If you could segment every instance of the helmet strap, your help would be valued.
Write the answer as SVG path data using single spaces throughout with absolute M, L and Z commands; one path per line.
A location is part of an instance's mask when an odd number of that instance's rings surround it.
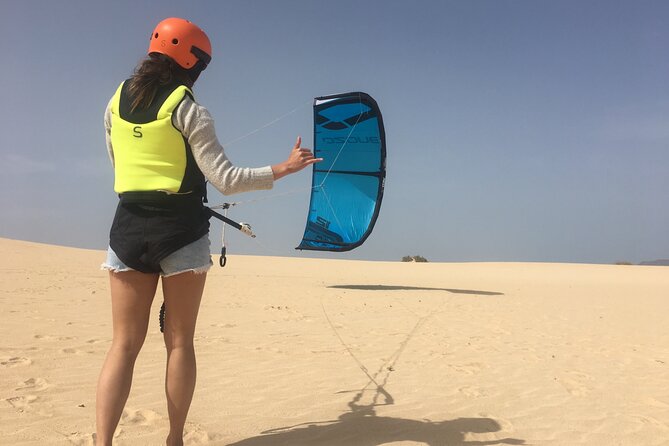
M 199 61 L 203 62 L 205 66 L 209 64 L 211 60 L 211 56 L 207 53 L 201 49 L 195 46 L 191 46 L 191 48 L 190 52 L 194 55 L 195 55 L 198 60 Z
M 206 68 L 208 64 L 211 60 L 211 56 L 196 46 L 191 46 L 191 53 L 197 57 L 197 61 L 195 65 L 190 69 L 186 70 L 189 77 L 194 83 L 199 77 L 202 71 Z
M 206 68 L 207 64 L 199 60 L 198 61 L 191 69 L 185 70 L 188 76 L 192 81 L 194 84 L 203 70 Z

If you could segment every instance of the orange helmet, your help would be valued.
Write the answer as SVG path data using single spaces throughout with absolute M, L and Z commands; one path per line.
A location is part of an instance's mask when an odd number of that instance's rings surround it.
M 167 18 L 158 24 L 152 34 L 148 51 L 148 53 L 160 53 L 169 56 L 179 65 L 183 68 L 188 70 L 194 67 L 200 62 L 204 63 L 203 69 L 210 62 L 212 53 L 210 40 L 202 29 L 189 21 L 181 18 Z

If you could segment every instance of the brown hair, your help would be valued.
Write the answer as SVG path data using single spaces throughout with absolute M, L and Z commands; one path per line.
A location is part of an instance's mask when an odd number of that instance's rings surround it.
M 131 111 L 138 109 L 145 109 L 149 107 L 153 101 L 160 87 L 176 82 L 187 86 L 191 89 L 193 81 L 185 69 L 176 64 L 172 59 L 161 54 L 152 53 L 141 62 L 136 68 L 132 76 L 129 80 L 128 91 L 131 100 Z

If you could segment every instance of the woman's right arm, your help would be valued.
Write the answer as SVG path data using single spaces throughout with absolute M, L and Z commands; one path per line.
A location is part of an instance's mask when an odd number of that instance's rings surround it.
M 217 190 L 226 195 L 255 190 L 267 190 L 273 187 L 274 176 L 271 166 L 256 168 L 243 168 L 234 166 L 225 153 L 223 148 L 216 136 L 213 119 L 206 108 L 194 102 L 190 97 L 186 97 L 176 109 L 173 116 L 172 121 L 175 126 L 186 138 L 191 148 L 195 160 L 205 177 Z
M 259 168 L 242 168 L 234 166 L 225 153 L 224 149 L 217 139 L 213 119 L 206 108 L 193 101 L 190 97 L 186 97 L 174 112 L 173 123 L 178 130 L 187 138 L 196 162 L 208 181 L 222 193 L 227 195 L 254 190 L 264 190 L 273 188 L 273 182 L 287 175 L 297 172 L 310 165 L 322 159 L 315 159 L 311 150 L 301 147 L 301 141 L 299 137 L 287 160 L 272 166 L 267 166 Z

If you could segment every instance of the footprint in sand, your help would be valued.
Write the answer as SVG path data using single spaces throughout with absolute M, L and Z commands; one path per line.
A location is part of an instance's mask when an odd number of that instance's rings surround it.
M 669 408 L 669 404 L 657 399 L 650 397 L 646 399 L 645 398 L 644 402 L 647 406 L 648 405 L 655 407 L 664 408 Z
M 567 372 L 567 376 L 557 378 L 557 381 L 571 394 L 575 396 L 585 396 L 591 393 L 593 389 L 589 382 L 593 381 L 592 377 L 584 373 L 576 371 Z
M 503 335 L 505 336 L 513 334 L 509 331 L 503 328 L 499 327 L 498 327 L 492 330 L 493 335 L 494 334 L 497 335 Z
M 66 436 L 66 438 L 70 444 L 77 446 L 95 446 L 96 440 L 96 435 L 89 433 L 74 432 Z
M 128 408 L 123 411 L 121 419 L 121 424 L 127 425 L 131 425 L 152 426 L 156 424 L 164 418 L 164 417 L 154 411 L 150 410 L 137 410 Z
M 46 379 L 42 378 L 30 378 L 20 383 L 19 387 L 15 388 L 16 391 L 23 390 L 42 391 L 46 390 L 52 386 Z
M 66 436 L 66 438 L 70 444 L 77 446 L 95 446 L 96 442 L 96 433 L 91 433 L 73 432 Z M 118 438 L 123 432 L 120 428 L 116 430 L 114 435 L 114 439 Z
M 71 355 L 72 355 L 95 354 L 96 352 L 91 350 L 87 350 L 85 351 L 74 348 L 65 348 L 58 351 L 61 353 Z
M 4 399 L 6 402 L 16 409 L 20 413 L 31 411 L 31 407 L 33 403 L 35 403 L 38 399 L 38 397 L 34 395 L 26 395 L 24 396 L 16 396 Z
M 238 325 L 234 324 L 227 323 L 225 324 L 217 323 L 218 324 L 213 324 L 209 325 L 212 327 L 221 328 L 234 328 Z
M 212 442 L 219 442 L 223 440 L 223 436 L 218 434 L 211 434 L 204 430 L 199 426 L 186 426 L 184 433 L 184 444 L 208 444 Z
M 478 373 L 484 368 L 484 364 L 480 363 L 472 362 L 474 363 L 460 364 L 452 364 L 448 366 L 457 372 L 462 373 L 469 375 L 473 375 Z
M 655 418 L 641 415 L 629 415 L 629 417 L 642 426 L 642 429 L 646 429 L 650 426 L 666 432 L 669 431 L 669 429 L 666 424 L 660 421 Z
M 70 354 L 82 354 L 83 352 L 77 349 L 71 348 L 67 348 L 59 350 L 61 352 L 59 353 Z
M 0 366 L 7 368 L 15 367 L 20 366 L 27 366 L 32 364 L 32 360 L 28 358 L 24 357 L 9 357 L 5 356 L 0 358 Z
M 48 401 L 44 401 L 39 397 L 35 395 L 21 395 L 3 399 L 19 413 L 29 413 L 46 417 L 53 417 L 53 406 Z
M 34 338 L 39 340 L 50 341 L 55 341 L 53 340 L 62 341 L 71 340 L 77 338 L 66 336 L 56 336 L 46 335 L 36 334 L 38 335 L 34 335 Z
M 458 391 L 467 397 L 472 398 L 479 398 L 485 396 L 487 396 L 487 393 L 483 390 L 482 389 L 470 386 L 466 386 L 458 389 Z

